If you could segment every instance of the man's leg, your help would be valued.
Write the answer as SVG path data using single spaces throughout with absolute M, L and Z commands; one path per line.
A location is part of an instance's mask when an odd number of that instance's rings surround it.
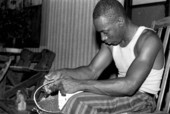
M 70 98 L 62 110 L 64 114 L 117 114 L 125 112 L 139 112 L 137 111 L 144 112 L 151 112 L 155 109 L 156 105 L 154 98 L 152 98 L 146 94 L 142 93 L 139 93 L 139 92 L 132 97 L 113 97 L 102 95 L 93 94 L 93 93 L 84 92 L 75 95 Z

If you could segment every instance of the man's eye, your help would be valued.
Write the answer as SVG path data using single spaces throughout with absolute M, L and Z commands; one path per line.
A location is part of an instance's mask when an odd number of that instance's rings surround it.
M 109 34 L 105 32 L 102 34 L 107 35 Z

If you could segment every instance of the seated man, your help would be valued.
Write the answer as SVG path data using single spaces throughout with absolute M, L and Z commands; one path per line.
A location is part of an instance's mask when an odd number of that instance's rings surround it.
M 76 68 L 72 69 L 68 69 L 68 68 L 57 70 L 48 74 L 44 83 L 48 83 L 48 80 L 57 79 L 56 83 L 54 83 L 45 88 L 49 89 L 53 87 L 57 87 L 61 83 L 63 87 L 59 89 L 63 93 L 74 93 L 78 91 L 83 91 L 83 92 L 76 94 L 70 98 L 62 110 L 64 114 L 111 114 L 127 112 L 134 112 L 138 111 L 143 112 L 153 112 L 156 106 L 155 99 L 160 88 L 160 84 L 163 72 L 164 66 L 164 59 L 163 46 L 160 40 L 154 31 L 150 29 L 143 26 L 138 26 L 132 23 L 126 14 L 122 5 L 116 0 L 100 0 L 95 7 L 93 14 L 94 25 L 97 31 L 100 32 L 103 43 L 100 50 L 97 54 L 93 59 L 89 65 Z M 106 80 L 97 80 L 100 75 L 105 68 L 109 65 L 113 59 L 118 70 L 118 78 L 110 78 Z

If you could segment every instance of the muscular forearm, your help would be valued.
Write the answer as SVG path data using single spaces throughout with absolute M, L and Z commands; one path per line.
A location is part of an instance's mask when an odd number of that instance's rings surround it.
M 85 66 L 81 66 L 83 67 L 80 67 L 72 69 L 66 68 L 61 70 L 63 76 L 66 77 L 71 77 L 75 79 L 79 79 L 81 80 L 84 79 L 82 80 L 93 79 L 97 79 L 98 77 L 99 76 L 95 76 L 97 75 L 93 72 L 92 71 L 89 67 Z
M 125 80 L 120 78 L 118 79 L 107 80 L 99 81 L 95 81 L 91 80 L 85 81 L 81 81 L 80 83 L 81 87 L 80 85 L 80 90 L 86 91 L 98 94 L 113 96 L 124 96 L 131 95 L 132 92 L 131 91 L 128 85 L 128 82 L 124 81 Z

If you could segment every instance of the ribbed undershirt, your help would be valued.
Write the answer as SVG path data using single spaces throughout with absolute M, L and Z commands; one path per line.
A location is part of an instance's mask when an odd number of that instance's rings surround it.
M 134 49 L 135 46 L 137 41 L 142 33 L 145 29 L 151 29 L 143 26 L 140 26 L 136 32 L 132 39 L 126 47 L 120 47 L 119 45 L 115 46 L 113 46 L 113 58 L 118 69 L 119 73 L 118 77 L 125 77 L 128 69 L 133 61 L 134 61 L 135 58 Z M 157 94 L 160 89 L 160 85 L 162 77 L 164 67 L 160 70 L 152 69 L 146 80 L 144 82 L 140 88 L 139 91 L 144 92 L 146 92 L 157 95 Z

